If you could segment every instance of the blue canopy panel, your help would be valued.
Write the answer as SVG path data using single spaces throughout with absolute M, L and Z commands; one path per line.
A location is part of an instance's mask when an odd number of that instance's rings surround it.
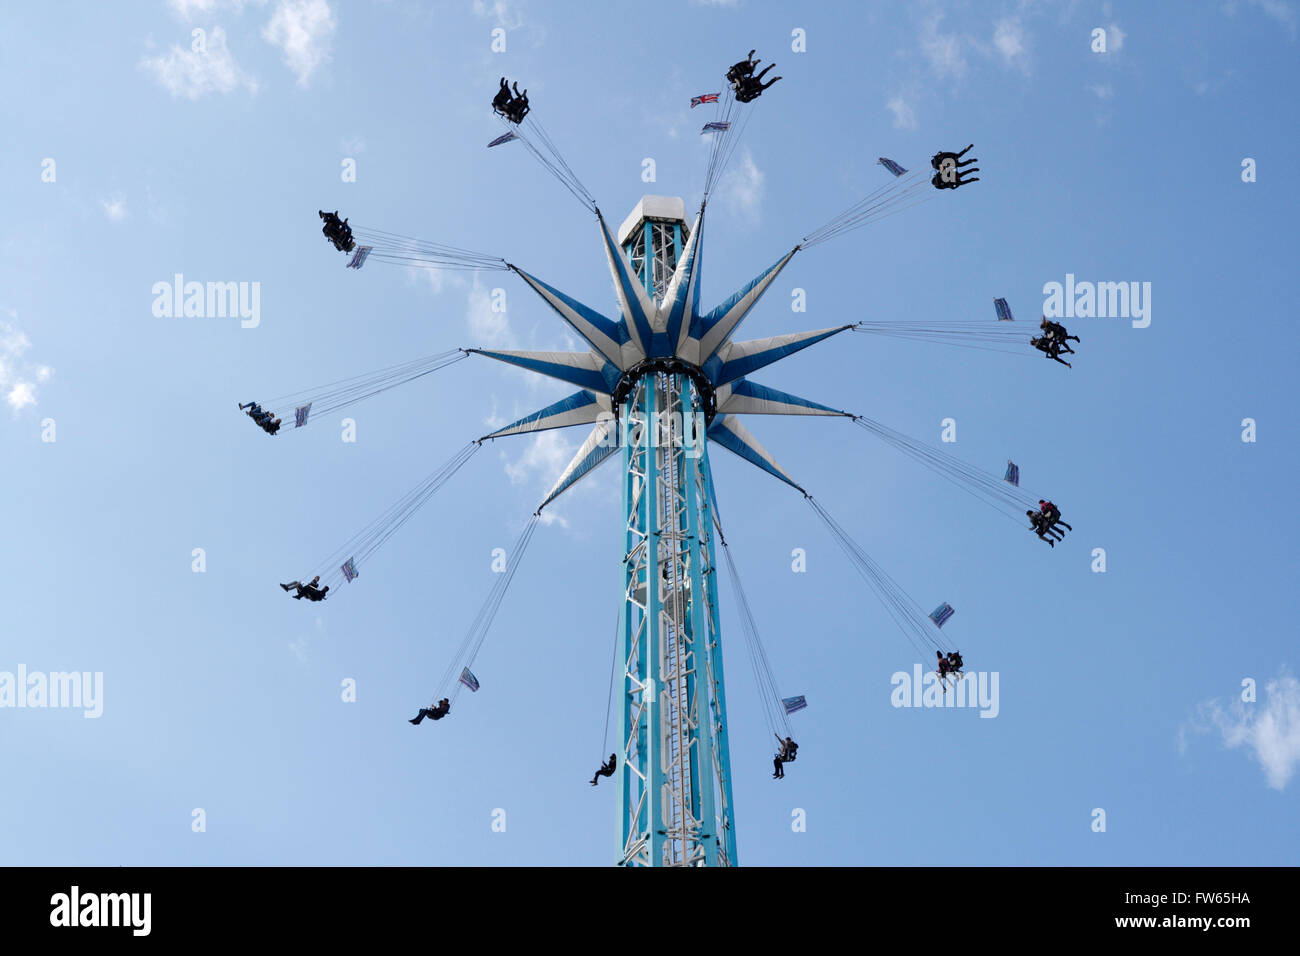
M 665 293 L 656 324 L 656 330 L 665 332 L 670 353 L 678 356 L 689 332 L 692 318 L 697 314 L 700 292 L 698 263 L 702 240 L 701 232 L 703 213 L 703 208 L 696 218 L 693 228 L 675 268 L 673 276 Z
M 730 414 L 826 415 L 852 417 L 849 413 L 831 408 L 791 394 L 742 379 L 717 390 L 717 408 L 720 413 Z
M 598 211 L 598 218 L 616 296 L 625 327 L 632 341 L 644 357 L 649 355 L 653 332 L 653 323 L 657 310 L 641 282 L 637 279 L 624 251 L 616 244 L 603 218 Z
M 615 420 L 605 419 L 597 423 L 588 437 L 539 507 L 538 513 L 569 488 L 607 459 L 618 449 L 618 444 Z
M 708 438 L 803 493 L 807 494 L 761 445 L 735 416 L 718 414 L 706 433 Z
M 715 388 L 725 385 L 829 337 L 853 327 L 847 325 L 834 328 L 795 333 L 738 343 L 729 343 L 703 366 L 703 370 Z
M 612 415 L 612 407 L 609 397 L 584 390 L 576 393 L 483 437 L 480 441 L 510 435 L 534 432 L 577 425 L 590 424 L 596 422 L 601 414 Z
M 634 365 L 645 357 L 644 351 L 634 347 L 629 349 L 629 338 L 627 330 L 623 323 L 612 320 L 517 267 L 510 267 L 556 311 L 565 322 L 595 350 L 623 370 Z
M 567 382 L 580 388 L 606 395 L 611 394 L 621 375 L 615 366 L 595 353 L 468 349 L 467 351 L 514 365 Z
M 692 363 L 702 365 L 711 358 L 730 337 L 799 248 L 798 245 L 763 273 L 758 276 L 705 316 L 693 315 L 689 336 L 698 342 L 698 350 L 692 348 L 688 340 L 679 351 L 679 357 Z

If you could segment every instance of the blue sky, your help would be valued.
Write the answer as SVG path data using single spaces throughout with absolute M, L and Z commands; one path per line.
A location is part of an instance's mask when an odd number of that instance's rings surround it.
M 999 673 L 1000 713 L 891 707 L 891 675 L 919 661 L 797 493 L 722 450 L 712 456 L 725 527 L 783 692 L 806 694 L 811 706 L 794 718 L 802 757 L 780 784 L 770 779 L 770 747 L 727 587 L 724 620 L 740 861 L 749 864 L 1294 864 L 1300 719 L 1296 625 L 1294 328 L 1297 3 L 1277 1 L 1165 5 L 1071 2 L 834 5 L 794 14 L 776 2 L 628 4 L 598 17 L 584 4 L 162 0 L 122 7 L 5 5 L 0 17 L 0 383 L 0 670 L 103 672 L 103 712 L 0 708 L 0 859 L 9 864 L 611 864 L 616 849 L 614 790 L 585 785 L 600 759 L 620 548 L 616 465 L 606 466 L 559 501 L 534 540 L 475 668 L 484 686 L 438 726 L 408 727 L 492 585 L 491 549 L 509 545 L 584 435 L 565 431 L 489 445 L 330 602 L 305 607 L 275 588 L 336 547 L 469 440 L 570 389 L 474 358 L 353 408 L 358 440 L 345 444 L 336 421 L 268 441 L 234 407 L 456 346 L 576 348 L 556 316 L 513 277 L 412 273 L 380 262 L 351 273 L 320 238 L 317 208 L 338 208 L 356 222 L 504 256 L 600 310 L 615 308 L 593 219 L 522 150 L 483 148 L 500 131 L 487 106 L 500 74 L 517 77 L 568 159 L 614 223 L 647 191 L 699 202 L 706 157 L 689 104 L 752 46 L 785 78 L 761 99 L 713 202 L 703 296 L 709 307 L 788 251 L 800 237 L 887 180 L 878 155 L 915 167 L 937 149 L 976 143 L 982 182 L 799 254 L 745 324 L 744 338 L 868 319 L 991 319 L 995 295 L 1031 322 L 1053 280 L 1151 282 L 1152 324 L 1078 318 L 1075 366 L 870 336 L 835 338 L 754 378 L 876 419 L 937 446 L 942 419 L 957 421 L 955 455 L 995 472 L 1014 457 L 1028 489 L 1049 491 L 1076 530 L 1055 550 L 846 421 L 751 418 L 752 431 L 924 608 L 948 600 L 958 611 L 945 628 L 972 670 Z M 260 322 L 153 316 L 153 284 L 180 273 L 190 280 L 260 283 Z M 506 320 L 487 307 L 496 286 L 508 290 Z M 792 289 L 806 289 L 807 313 L 790 311 Z M 806 549 L 807 573 L 791 572 L 792 549 Z M 641 182 L 643 158 L 656 159 L 657 182 Z M 1106 549 L 1107 572 L 1092 573 L 1092 549 Z M 343 159 L 356 160 L 357 182 L 340 182 Z M 356 680 L 357 702 L 340 701 L 342 680 Z

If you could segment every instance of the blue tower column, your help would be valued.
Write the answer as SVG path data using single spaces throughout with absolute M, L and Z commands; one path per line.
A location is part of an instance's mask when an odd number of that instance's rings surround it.
M 735 865 L 736 857 L 721 648 L 710 502 L 712 496 L 702 409 L 688 375 L 651 372 L 638 383 L 621 408 L 623 431 L 625 546 L 622 571 L 623 601 L 620 630 L 618 802 L 623 865 Z
M 622 574 L 624 608 L 620 618 L 621 679 L 618 683 L 621 745 L 618 797 L 623 865 L 716 866 L 737 863 L 710 503 L 713 499 L 703 403 L 690 374 L 661 367 L 647 368 L 619 407 L 623 446 L 625 543 Z M 661 305 L 688 234 L 681 199 L 646 196 L 623 224 L 617 237 L 637 278 L 657 306 Z M 658 316 L 649 349 L 650 358 L 672 354 Z

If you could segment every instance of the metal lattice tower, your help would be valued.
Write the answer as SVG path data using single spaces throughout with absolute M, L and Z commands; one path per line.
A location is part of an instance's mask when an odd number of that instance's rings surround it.
M 595 210 L 618 309 L 609 317 L 513 264 L 508 265 L 590 348 L 579 352 L 474 349 L 476 353 L 569 383 L 575 392 L 484 437 L 488 439 L 588 424 L 592 429 L 543 502 L 542 509 L 618 452 L 622 460 L 624 544 L 616 681 L 619 737 L 616 746 L 620 865 L 737 865 L 714 539 L 716 501 L 708 457 L 711 447 L 722 447 L 797 490 L 804 491 L 741 423 L 746 415 L 843 416 L 847 413 L 750 380 L 750 374 L 848 329 L 848 325 L 735 342 L 736 330 L 798 250 L 797 246 L 709 311 L 700 308 L 704 206 L 688 230 L 681 199 L 646 195 L 613 235 L 599 210 Z
M 619 643 L 623 677 L 619 684 L 619 807 L 623 865 L 735 865 L 736 854 L 711 513 L 713 497 L 705 436 L 706 407 L 691 376 L 664 363 L 650 362 L 619 407 L 623 440 L 625 544 Z M 636 274 L 657 306 L 661 305 L 687 233 L 680 201 L 647 196 L 623 225 L 618 238 Z

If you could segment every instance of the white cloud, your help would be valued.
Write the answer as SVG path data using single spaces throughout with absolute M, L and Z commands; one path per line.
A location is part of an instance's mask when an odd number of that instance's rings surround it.
M 498 26 L 511 30 L 520 28 L 523 24 L 523 17 L 516 4 L 510 0 L 474 0 L 473 9 L 476 15 L 494 20 Z
M 177 16 L 187 21 L 193 21 L 198 14 L 207 15 L 220 9 L 228 9 L 238 13 L 251 2 L 261 5 L 266 0 L 168 0 L 168 5 Z
M 894 116 L 894 127 L 913 131 L 918 128 L 916 114 L 911 104 L 907 102 L 901 94 L 896 94 L 887 101 L 886 107 Z
M 922 50 L 932 69 L 939 78 L 951 77 L 960 78 L 966 73 L 966 61 L 961 49 L 961 38 L 956 34 L 945 34 L 940 32 L 939 27 L 943 17 L 942 13 L 937 12 L 924 21 L 919 41 Z
M 125 197 L 121 193 L 116 193 L 112 197 L 100 201 L 100 204 L 106 216 L 113 221 L 121 221 L 127 216 L 127 206 Z
M 207 33 L 204 51 L 186 50 L 174 44 L 166 56 L 143 57 L 139 66 L 153 73 L 158 82 L 175 98 L 185 97 L 194 100 L 207 93 L 228 93 L 242 86 L 254 94 L 257 89 L 257 82 L 242 70 L 227 47 L 225 29 L 215 25 Z
M 1023 26 L 1018 18 L 1005 18 L 997 22 L 994 32 L 993 42 L 1005 65 L 1012 66 L 1027 72 L 1028 68 L 1028 54 Z
M 10 322 L 0 321 L 0 394 L 16 415 L 24 407 L 37 404 L 36 385 L 48 382 L 54 371 L 47 365 L 29 366 L 23 357 L 30 349 L 31 343 L 27 335 Z M 16 319 L 16 313 L 10 310 L 9 316 Z
M 520 457 L 515 462 L 506 462 L 505 473 L 513 484 L 522 484 L 539 478 L 547 482 L 555 482 L 578 449 L 564 440 L 560 431 L 553 429 L 535 434 Z
M 327 0 L 280 0 L 270 20 L 262 31 L 262 39 L 282 49 L 284 62 L 296 76 L 300 86 L 305 88 L 316 69 L 330 60 L 330 44 L 336 29 L 336 22 Z
M 342 141 L 342 151 L 345 156 L 354 156 L 365 152 L 366 148 L 366 143 L 363 137 L 357 136 Z
M 1297 15 L 1295 10 L 1287 0 L 1251 0 L 1251 5 L 1259 9 L 1267 16 L 1286 26 L 1291 35 L 1295 37 L 1297 30 Z
M 492 311 L 493 299 L 492 290 L 484 286 L 476 272 L 468 297 L 466 320 L 475 347 L 509 348 L 515 346 L 515 337 L 509 323 L 507 311 Z
M 521 455 L 513 462 L 502 452 L 505 473 L 513 485 L 539 485 L 539 493 L 547 490 L 557 481 L 579 447 L 565 440 L 561 430 L 547 430 L 534 435 Z M 543 524 L 556 524 L 562 527 L 568 527 L 568 521 L 552 507 L 543 512 L 540 519 Z
M 758 168 L 753 158 L 752 152 L 746 147 L 735 168 L 726 174 L 723 184 L 723 195 L 729 208 L 740 217 L 755 223 L 759 218 L 765 176 Z
M 1279 791 L 1284 788 L 1300 765 L 1300 680 L 1285 674 L 1266 683 L 1263 699 L 1254 703 L 1245 703 L 1238 699 L 1208 701 L 1199 707 L 1196 716 L 1180 731 L 1179 750 L 1186 750 L 1186 731 L 1199 733 L 1217 732 L 1228 749 L 1246 748 L 1263 769 L 1268 786 Z
M 1126 34 L 1119 26 L 1113 23 L 1107 27 L 1106 47 L 1108 53 L 1116 53 L 1122 50 Z
M 34 405 L 36 401 L 34 388 L 30 382 L 19 382 L 10 389 L 5 399 L 15 412 L 28 405 Z
M 1099 84 L 1091 85 L 1087 88 L 1096 95 L 1099 100 L 1108 100 L 1112 98 L 1114 94 L 1113 88 L 1110 83 Z

